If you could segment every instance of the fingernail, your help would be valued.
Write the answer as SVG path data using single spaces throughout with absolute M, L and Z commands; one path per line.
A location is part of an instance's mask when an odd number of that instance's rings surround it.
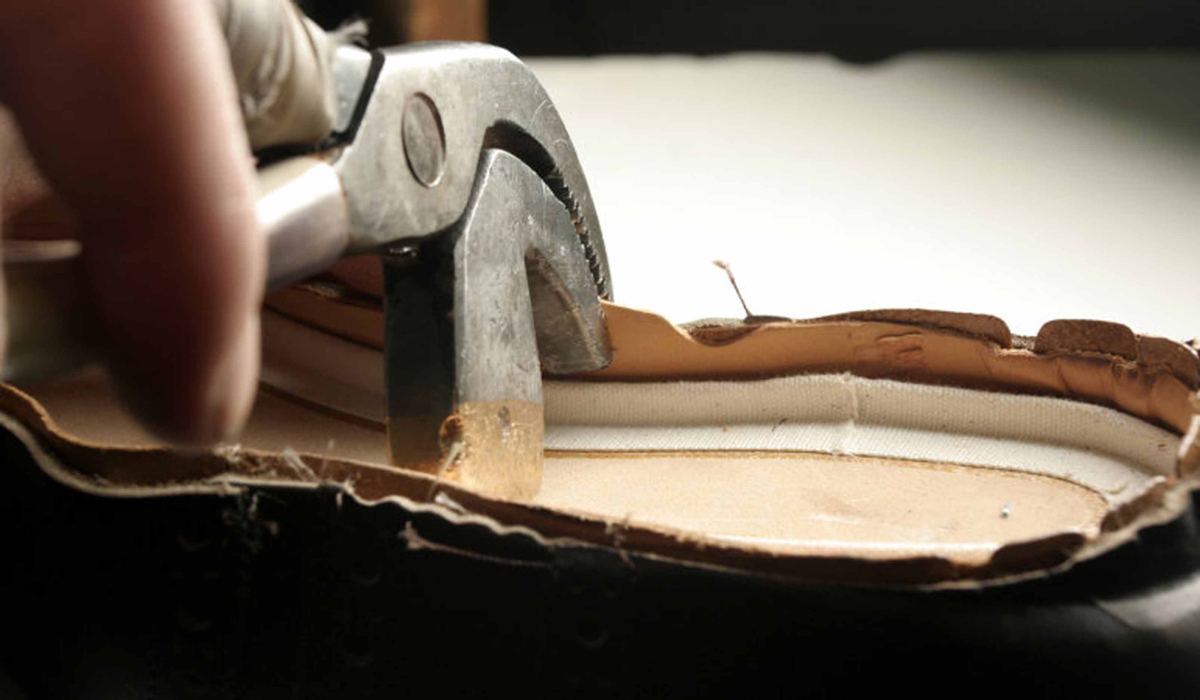
M 235 439 L 247 422 L 257 391 L 257 383 L 260 366 L 260 317 L 256 310 L 248 314 L 236 339 L 225 356 L 214 368 L 209 380 L 208 388 L 204 395 L 194 437 L 195 441 L 202 444 L 211 444 Z

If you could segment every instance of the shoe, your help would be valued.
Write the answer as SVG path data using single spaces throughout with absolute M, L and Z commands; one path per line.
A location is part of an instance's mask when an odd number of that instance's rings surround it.
M 615 360 L 599 373 L 544 382 L 545 454 L 540 489 L 520 499 L 453 468 L 455 458 L 488 464 L 479 444 L 447 442 L 453 458 L 425 470 L 387 465 L 379 301 L 339 280 L 325 279 L 278 291 L 264 313 L 264 366 L 257 406 L 240 444 L 190 453 L 159 446 L 122 412 L 103 373 L 93 372 L 43 386 L 0 388 L 0 441 L 7 471 L 4 501 L 8 651 L 1 657 L 12 684 L 30 698 L 201 697 L 289 698 L 388 697 L 427 691 L 454 698 L 511 692 L 545 697 L 848 696 L 907 687 L 928 696 L 986 692 L 1024 697 L 1175 696 L 1200 686 L 1200 540 L 1196 511 L 1200 373 L 1194 348 L 1098 321 L 1051 321 L 1033 338 L 1016 337 L 994 316 L 916 310 L 870 311 L 810 320 L 711 320 L 677 328 L 652 313 L 606 305 Z

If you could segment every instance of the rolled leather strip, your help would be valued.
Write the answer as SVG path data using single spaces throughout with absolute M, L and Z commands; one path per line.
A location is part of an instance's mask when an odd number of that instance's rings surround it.
M 283 144 L 306 144 L 318 141 L 329 134 L 333 126 L 335 111 L 330 62 L 333 48 L 332 41 L 321 28 L 300 13 L 291 0 L 213 0 L 228 44 L 232 69 L 239 92 L 239 100 L 251 146 L 256 150 Z

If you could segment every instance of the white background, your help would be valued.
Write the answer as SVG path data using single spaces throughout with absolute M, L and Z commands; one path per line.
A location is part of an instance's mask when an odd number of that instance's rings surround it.
M 1183 54 L 1051 55 L 947 55 L 908 56 L 865 68 L 823 57 L 771 55 L 530 60 L 568 126 L 588 177 L 607 241 L 617 302 L 662 313 L 677 322 L 712 316 L 741 317 L 742 311 L 714 258 L 730 261 L 753 312 L 803 318 L 858 309 L 915 307 L 991 313 L 1005 319 L 1016 334 L 1034 335 L 1042 322 L 1056 318 L 1098 318 L 1126 323 L 1136 331 L 1186 340 L 1200 333 L 1200 73 L 1200 58 Z

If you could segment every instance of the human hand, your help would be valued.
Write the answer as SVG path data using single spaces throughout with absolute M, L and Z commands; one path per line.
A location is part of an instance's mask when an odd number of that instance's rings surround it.
M 318 75 L 318 89 L 298 89 L 292 75 L 306 61 L 320 69 L 323 48 L 280 44 L 287 31 L 280 25 L 265 33 L 251 29 L 278 20 L 287 0 L 216 0 L 212 3 L 152 0 L 8 0 L 0 10 L 0 44 L 8 47 L 9 62 L 0 72 L 0 100 L 11 108 L 29 152 L 10 123 L 0 130 L 0 165 L 9 175 L 0 182 L 6 237 L 77 238 L 83 244 L 82 283 L 93 302 L 109 365 L 130 406 L 150 427 L 174 442 L 209 443 L 233 435 L 245 420 L 253 397 L 259 362 L 258 313 L 265 268 L 265 244 L 255 220 L 253 162 L 245 121 L 256 145 L 319 138 L 328 132 L 326 74 Z

